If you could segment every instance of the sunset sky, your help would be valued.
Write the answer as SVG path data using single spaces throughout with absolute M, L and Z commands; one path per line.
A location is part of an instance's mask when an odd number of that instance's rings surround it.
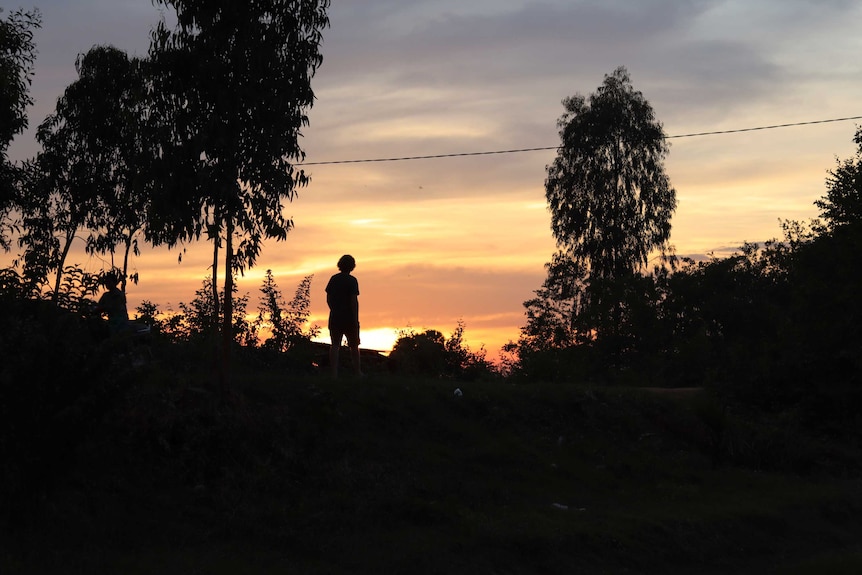
M 322 49 L 324 61 L 312 84 L 317 97 L 303 141 L 313 181 L 285 211 L 297 225 L 285 242 L 267 244 L 256 266 L 240 279 L 240 292 L 251 294 L 250 310 L 256 309 L 261 279 L 269 268 L 288 301 L 302 277 L 312 273 L 312 320 L 326 327 L 325 285 L 342 253 L 356 256 L 364 347 L 388 350 L 400 328 L 437 329 L 448 336 L 463 318 L 467 343 L 475 350 L 484 345 L 491 357 L 509 340 L 515 340 L 524 321 L 523 303 L 544 280 L 544 264 L 555 250 L 544 194 L 545 167 L 556 157 L 553 150 L 412 160 L 347 163 L 336 162 L 546 148 L 558 145 L 557 123 L 565 96 L 592 93 L 617 66 L 625 66 L 672 139 L 666 168 L 679 200 L 670 240 L 679 255 L 724 254 L 746 241 L 761 242 L 781 235 L 779 219 L 807 220 L 818 215 L 813 202 L 825 194 L 824 180 L 837 159 L 851 157 L 858 119 L 765 130 L 687 137 L 676 136 L 862 116 L 862 4 L 853 0 L 470 0 L 333 0 Z M 12 144 L 11 159 L 22 160 L 37 153 L 33 130 L 50 113 L 63 89 L 76 79 L 75 57 L 95 44 L 109 44 L 144 57 L 160 11 L 147 0 L 44 0 L 20 5 L 41 10 L 44 25 L 36 34 L 38 54 L 32 88 L 31 129 Z M 210 245 L 201 241 L 178 264 L 176 251 L 146 252 L 132 264 L 141 282 L 128 288 L 129 309 L 148 299 L 165 309 L 191 300 L 209 271 Z M 71 261 L 95 273 L 111 264 L 80 254 Z

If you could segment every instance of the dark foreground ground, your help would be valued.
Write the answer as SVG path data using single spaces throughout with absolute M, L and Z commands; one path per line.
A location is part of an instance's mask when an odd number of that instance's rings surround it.
M 157 370 L 128 377 L 102 407 L 76 406 L 96 419 L 49 457 L 36 455 L 19 473 L 31 483 L 11 486 L 0 541 L 0 573 L 236 574 L 241 573 L 330 574 L 384 573 L 427 574 L 714 573 L 862 573 L 862 492 L 858 449 L 803 434 L 788 420 L 766 418 L 721 406 L 705 392 L 656 393 L 652 391 L 496 383 L 463 383 L 375 377 L 334 382 L 315 376 L 291 380 L 277 374 L 237 376 L 229 405 L 197 379 Z

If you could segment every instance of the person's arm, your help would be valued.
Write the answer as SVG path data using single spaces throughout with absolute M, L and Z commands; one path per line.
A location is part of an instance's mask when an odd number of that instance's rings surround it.
M 333 298 L 331 291 L 332 282 L 332 278 L 331 277 L 325 289 L 327 306 L 331 309 L 332 309 L 332 296 Z
M 106 311 L 105 308 L 105 304 L 107 292 L 104 292 L 101 296 L 98 302 L 94 303 L 91 308 L 92 312 L 99 316 Z
M 359 324 L 358 299 L 358 295 L 353 295 L 350 300 L 350 304 L 352 316 L 355 320 L 357 327 Z
M 355 283 L 355 288 L 354 292 L 351 297 L 351 311 L 355 320 L 357 326 L 359 326 L 359 305 L 358 301 L 359 291 L 358 281 L 354 277 Z

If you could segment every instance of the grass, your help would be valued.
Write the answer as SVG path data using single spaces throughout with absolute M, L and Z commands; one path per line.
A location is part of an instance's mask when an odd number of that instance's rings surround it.
M 290 377 L 263 371 L 235 377 L 235 400 L 227 405 L 192 375 L 155 370 L 126 383 L 93 431 L 77 443 L 72 466 L 55 471 L 63 480 L 32 497 L 21 514 L 8 521 L 6 544 L 0 544 L 0 573 L 328 573 L 500 573 L 846 573 L 862 571 L 862 508 L 857 449 L 826 444 L 771 422 L 726 411 L 705 393 L 663 395 L 643 390 L 556 385 L 431 381 L 374 376 L 364 380 Z

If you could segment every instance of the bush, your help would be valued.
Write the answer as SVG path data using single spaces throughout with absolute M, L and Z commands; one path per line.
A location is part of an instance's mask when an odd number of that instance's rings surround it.
M 46 490 L 64 479 L 75 456 L 76 447 L 99 420 L 117 387 L 117 366 L 107 354 L 108 350 L 95 336 L 88 322 L 80 317 L 57 308 L 49 302 L 39 300 L 0 298 L 0 352 L 4 359 L 0 364 L 0 458 L 4 463 L 0 478 L 0 491 L 3 499 L 9 502 L 24 500 Z

